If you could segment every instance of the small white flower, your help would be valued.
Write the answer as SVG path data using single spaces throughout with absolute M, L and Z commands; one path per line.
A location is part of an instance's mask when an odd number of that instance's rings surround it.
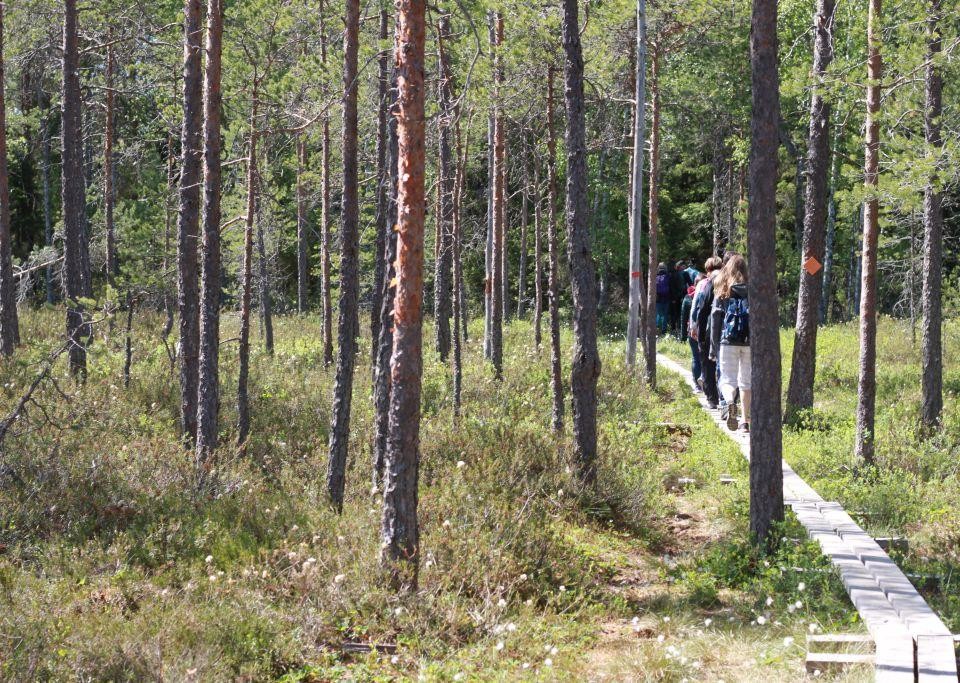
M 562 488 L 558 490 L 557 495 L 558 497 L 562 497 L 564 495 L 564 491 Z
M 498 600 L 498 607 L 502 608 L 506 606 L 506 604 L 507 604 L 505 599 L 502 598 Z
M 460 470 L 461 469 L 466 466 L 466 465 L 465 461 L 461 460 L 457 461 L 456 466 Z
M 802 608 L 803 607 L 803 603 L 801 600 L 797 600 L 794 604 L 795 608 L 798 609 Z
M 766 600 L 766 606 L 772 606 L 774 602 L 774 600 L 772 597 L 768 596 Z
M 401 607 L 397 607 L 394 611 L 395 616 L 399 616 L 402 615 L 403 611 L 403 608 Z
M 659 634 L 661 635 L 658 635 L 657 640 L 658 643 L 662 643 L 665 641 L 665 637 L 663 634 Z
M 454 675 L 453 680 L 455 681 L 459 681 L 463 680 L 463 674 L 458 672 Z M 405 174 L 406 177 L 409 177 L 408 174 Z
M 533 604 L 533 600 L 532 598 L 525 600 L 525 605 L 530 606 Z
M 205 563 L 207 564 L 211 564 L 212 563 L 214 558 L 213 557 L 212 555 L 208 555 L 205 559 Z
M 396 655 L 395 655 L 391 657 L 391 664 L 392 664 L 396 665 L 399 661 L 399 657 Z
M 522 581 L 526 581 L 528 577 L 526 573 L 522 573 L 519 577 L 519 581 L 524 582 Z
M 549 667 L 551 667 L 553 663 L 551 658 L 547 657 L 544 661 L 544 666 Z
M 712 619 L 710 618 L 706 618 L 704 621 L 704 625 L 707 627 L 709 627 L 712 623 Z
M 566 592 L 566 586 L 564 585 L 560 585 L 559 588 L 559 590 L 561 593 Z
M 343 574 L 339 574 L 334 577 L 334 583 L 339 584 L 343 582 L 346 578 L 347 577 Z
M 792 637 L 788 636 L 784 638 L 783 643 L 785 647 L 789 647 L 793 644 L 795 639 Z
M 756 620 L 758 625 L 764 625 L 766 622 L 766 618 L 763 616 L 758 616 Z
M 495 646 L 495 650 L 499 652 L 503 650 L 505 646 L 504 642 L 499 640 Z
M 819 629 L 819 625 L 815 623 L 811 622 L 808 627 L 808 631 L 812 634 L 816 633 Z
M 341 535 L 338 535 L 337 537 L 337 541 L 339 542 L 343 542 L 345 541 L 345 537 Z
M 525 662 L 522 664 L 522 668 L 524 669 L 528 669 L 530 668 L 530 664 Z
M 663 618 L 663 622 L 665 623 L 669 623 L 671 619 L 669 616 L 664 616 Z
M 442 524 L 442 527 L 445 528 L 449 528 L 451 527 L 451 523 L 450 520 L 444 520 Z
M 556 656 L 558 653 L 558 648 L 554 646 L 555 647 L 551 647 L 549 652 L 551 656 Z
M 507 624 L 506 629 L 509 632 L 514 632 L 517 630 L 517 626 L 513 623 L 512 622 Z
M 798 583 L 797 590 L 801 592 L 805 590 L 806 586 L 805 582 L 800 581 L 802 582 Z
M 208 576 L 210 582 L 216 582 L 218 577 L 216 575 L 212 574 Z
M 820 677 L 822 674 L 822 672 L 818 669 L 813 672 L 813 676 L 816 678 Z
M 788 613 L 794 613 L 796 610 L 796 606 L 793 604 L 787 605 L 787 609 Z

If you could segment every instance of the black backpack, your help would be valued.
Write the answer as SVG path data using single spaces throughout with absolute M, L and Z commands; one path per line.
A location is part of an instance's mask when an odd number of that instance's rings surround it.
M 748 345 L 750 341 L 749 320 L 749 303 L 747 298 L 730 298 L 726 305 L 722 338 L 729 343 L 737 345 Z

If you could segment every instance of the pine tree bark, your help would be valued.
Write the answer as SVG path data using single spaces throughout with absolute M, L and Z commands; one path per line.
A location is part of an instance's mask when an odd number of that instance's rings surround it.
M 487 166 L 488 183 L 487 190 L 487 219 L 484 258 L 484 349 L 484 357 L 488 360 L 492 358 L 492 303 L 493 281 L 493 238 L 495 221 L 494 216 L 495 175 L 494 164 L 494 117 L 492 109 L 488 119 L 488 132 L 487 139 L 488 143 Z M 495 41 L 492 20 L 491 23 L 491 52 Z
M 382 525 L 382 558 L 395 589 L 416 590 L 419 558 L 418 496 L 420 407 L 422 367 L 422 298 L 423 280 L 425 131 L 424 126 L 424 88 L 425 0 L 398 0 L 397 44 L 396 57 L 399 89 L 398 124 L 399 149 L 397 294 L 394 307 L 395 339 L 392 361 L 393 389 L 391 396 L 388 449 Z
M 52 193 L 50 173 L 51 163 L 51 149 L 50 112 L 48 109 L 44 114 L 42 120 L 42 177 L 43 211 L 45 246 L 51 249 L 54 247 L 54 238 L 52 212 Z M 57 300 L 57 294 L 55 286 L 55 274 L 53 266 L 48 266 L 45 271 L 45 282 L 46 302 L 52 306 Z
M 834 279 L 834 249 L 836 230 L 837 207 L 836 196 L 836 186 L 839 173 L 839 166 L 840 156 L 838 148 L 840 141 L 840 127 L 835 127 L 834 132 L 834 141 L 831 156 L 831 165 L 828 196 L 826 238 L 823 268 L 823 292 L 820 303 L 819 318 L 821 324 L 832 322 Z
M 9 180 L 7 158 L 6 125 L 6 107 L 4 91 L 5 62 L 4 55 L 4 7 L 0 3 L 0 355 L 12 356 L 20 340 L 17 306 L 17 284 L 15 280 L 13 270 Z
M 333 362 L 332 317 L 331 266 L 330 195 L 330 134 L 328 114 L 324 113 L 322 119 L 321 202 L 321 266 L 322 338 L 324 366 L 329 367 Z M 327 37 L 325 30 L 324 2 L 321 0 L 319 8 L 320 60 L 322 70 L 326 73 L 327 67 Z M 325 99 L 327 93 L 325 84 L 322 90 Z
M 656 281 L 658 265 L 659 209 L 660 126 L 661 110 L 660 102 L 659 77 L 660 57 L 659 48 L 655 46 L 651 56 L 651 77 L 650 82 L 651 104 L 650 151 L 648 226 L 648 240 L 646 333 L 647 339 L 644 349 L 645 353 L 645 380 L 651 391 L 655 390 L 657 377 L 656 366 L 657 340 L 656 309 Z
M 375 418 L 374 426 L 372 479 L 374 490 L 378 490 L 384 474 L 389 428 L 389 411 L 392 382 L 390 361 L 393 350 L 394 311 L 397 245 L 397 232 L 393 228 L 397 223 L 397 195 L 399 158 L 397 120 L 397 74 L 395 68 L 384 106 L 388 108 L 387 155 L 387 166 L 389 173 L 387 180 L 388 195 L 384 219 L 388 227 L 382 258 L 385 265 L 381 302 L 378 344 L 374 373 L 373 395 Z
M 115 92 L 114 87 L 114 50 L 112 38 L 112 31 L 108 31 L 108 39 L 105 75 L 105 114 L 103 171 L 104 177 L 104 202 L 106 257 L 105 268 L 108 283 L 113 287 L 118 270 L 115 228 L 114 213 L 115 194 L 114 187 L 114 165 L 113 161 Z
M 268 256 L 266 250 L 263 219 L 255 222 L 256 228 L 258 259 L 258 292 L 260 316 L 262 325 L 264 348 L 268 355 L 273 355 L 274 348 L 273 316 L 268 263 Z
M 200 335 L 196 453 L 199 480 L 201 487 L 206 482 L 213 464 L 213 455 L 218 439 L 219 395 L 219 314 L 221 283 L 220 225 L 221 221 L 221 94 L 223 0 L 208 0 L 207 11 L 206 64 L 204 79 L 203 167 L 204 187 L 200 297 Z
M 520 221 L 521 225 L 520 248 L 518 271 L 517 305 L 516 314 L 518 319 L 524 318 L 526 313 L 526 279 L 528 246 L 529 202 L 528 192 L 529 188 L 529 172 L 527 151 L 523 149 L 522 167 L 521 208 Z
M 748 206 L 747 229 L 750 276 L 749 281 L 751 368 L 752 376 L 750 456 L 750 531 L 757 542 L 770 548 L 774 540 L 772 534 L 776 523 L 784 519 L 782 466 L 781 373 L 776 256 L 776 188 L 778 175 L 777 130 L 780 109 L 778 68 L 777 0 L 754 0 L 751 29 L 752 112 L 749 175 L 750 201 Z
M 183 119 L 181 131 L 181 165 L 177 233 L 177 257 L 180 360 L 179 375 L 181 393 L 180 412 L 184 440 L 189 447 L 196 441 L 199 362 L 199 294 L 198 265 L 200 198 L 201 193 L 203 117 L 201 56 L 202 52 L 201 0 L 185 0 L 183 72 Z
M 358 145 L 357 83 L 358 75 L 359 19 L 360 11 L 359 0 L 346 0 L 345 9 L 342 148 L 343 190 L 340 236 L 341 245 L 337 364 L 329 444 L 329 457 L 327 477 L 327 491 L 331 504 L 338 513 L 342 511 L 344 491 L 356 349 L 359 326 L 358 314 L 359 266 L 359 211 L 357 149 Z
M 453 286 L 454 290 L 453 301 L 453 373 L 454 395 L 453 408 L 455 417 L 460 417 L 462 400 L 462 352 L 464 327 L 459 323 L 464 316 L 463 308 L 465 303 L 463 293 L 462 244 L 461 211 L 463 186 L 465 181 L 465 174 L 468 144 L 468 139 L 462 141 L 460 137 L 459 112 L 458 111 L 454 132 L 454 141 L 457 148 L 457 159 L 454 185 L 452 227 L 453 271 Z M 469 137 L 469 121 L 466 135 Z
M 592 486 L 596 480 L 597 436 L 596 408 L 597 400 L 596 388 L 601 369 L 596 333 L 596 294 L 595 273 L 592 255 L 587 201 L 588 181 L 583 82 L 583 63 L 578 16 L 578 0 L 564 0 L 564 14 L 562 28 L 565 57 L 565 80 L 567 175 L 566 194 L 566 226 L 573 306 L 574 349 L 571 370 L 571 386 L 575 465 L 578 477 L 583 485 Z
M 454 110 L 453 77 L 444 43 L 449 36 L 449 20 L 445 15 L 438 20 L 437 34 L 438 56 L 438 96 L 440 107 L 439 132 L 439 184 L 438 188 L 440 209 L 437 216 L 437 256 L 435 262 L 434 293 L 435 343 L 441 361 L 445 363 L 449 356 L 451 341 L 450 319 L 452 312 L 452 289 L 451 276 L 453 251 L 452 240 L 454 173 L 452 129 L 456 115 Z
M 247 193 L 241 276 L 241 302 L 239 340 L 237 406 L 238 414 L 238 430 L 237 443 L 242 448 L 245 444 L 249 433 L 250 423 L 248 382 L 249 370 L 252 281 L 253 234 L 256 215 L 257 160 L 257 134 L 256 130 L 257 108 L 257 89 L 255 83 L 252 95 L 248 152 Z
M 504 272 L 504 216 L 503 203 L 505 198 L 504 185 L 504 122 L 501 106 L 501 52 L 503 36 L 503 19 L 499 13 L 494 13 L 493 52 L 494 91 L 493 96 L 494 107 L 493 124 L 493 221 L 491 265 L 492 269 L 491 314 L 491 359 L 496 379 L 502 379 L 503 372 Z
M 375 217 L 376 227 L 374 281 L 372 292 L 371 311 L 371 357 L 372 371 L 375 383 L 377 354 L 379 342 L 384 286 L 383 282 L 388 265 L 383 259 L 392 226 L 387 220 L 388 204 L 388 189 L 390 176 L 387 164 L 388 128 L 387 115 L 389 107 L 388 96 L 390 72 L 389 67 L 389 52 L 382 48 L 382 44 L 378 60 L 378 88 L 376 158 L 377 162 L 376 211 Z M 379 36 L 381 43 L 388 38 L 388 13 L 386 7 L 381 7 L 379 19 Z
M 940 427 L 943 407 L 942 310 L 941 298 L 942 292 L 943 209 L 938 177 L 934 170 L 924 191 L 924 248 L 922 298 L 923 302 L 921 423 L 925 429 L 931 430 Z M 941 0 L 931 0 L 927 21 L 928 35 L 926 81 L 925 136 L 929 154 L 938 159 L 943 147 L 941 128 L 943 78 L 935 59 L 942 53 Z
M 304 177 L 307 164 L 307 148 L 304 135 L 297 138 L 297 170 L 296 189 L 297 211 L 297 307 L 298 313 L 303 314 L 307 312 L 309 304 L 309 240 L 308 207 Z
M 564 394 L 560 340 L 559 291 L 559 260 L 556 223 L 557 192 L 556 163 L 556 140 L 554 126 L 554 67 L 550 64 L 548 71 L 546 112 L 548 141 L 548 216 L 547 227 L 549 264 L 550 268 L 548 280 L 551 348 L 552 431 L 558 435 L 562 432 L 564 419 Z
M 542 256 L 543 252 L 542 239 L 542 212 L 539 167 L 538 159 L 534 158 L 534 165 L 532 199 L 534 210 L 534 336 L 535 347 L 539 353 L 542 343 L 543 291 Z
M 629 368 L 635 367 L 637 342 L 638 337 L 647 332 L 640 328 L 640 307 L 645 305 L 643 281 L 642 254 L 643 165 L 645 136 L 646 60 L 646 0 L 638 0 L 637 4 L 635 98 L 631 184 L 630 244 L 628 293 L 628 319 L 626 345 L 626 363 Z
M 813 75 L 819 82 L 814 88 L 811 99 L 807 159 L 807 171 L 803 237 L 798 302 L 791 372 L 787 395 L 786 420 L 792 420 L 799 411 L 813 407 L 816 366 L 816 348 L 820 302 L 823 294 L 823 268 L 819 267 L 811 274 L 806 267 L 809 258 L 821 265 L 824 263 L 827 211 L 828 177 L 830 163 L 830 127 L 831 103 L 823 97 L 822 82 L 833 56 L 832 36 L 833 28 L 834 0 L 817 0 L 813 23 L 815 39 L 813 61 Z
M 85 320 L 84 308 L 79 299 L 91 296 L 92 290 L 86 224 L 86 211 L 82 124 L 82 104 L 79 77 L 78 24 L 76 0 L 64 0 L 64 20 L 62 66 L 63 77 L 62 114 L 62 204 L 64 228 L 64 289 L 67 300 L 66 333 L 70 343 L 69 362 L 71 374 L 82 379 L 86 377 L 86 355 L 85 338 L 88 334 L 89 325 Z
M 870 0 L 868 15 L 868 70 L 865 165 L 865 198 L 863 220 L 863 246 L 861 266 L 860 325 L 860 352 L 855 443 L 855 456 L 869 464 L 873 464 L 875 449 L 876 351 L 877 259 L 879 232 L 878 172 L 879 168 L 879 118 L 881 94 L 882 61 L 880 47 L 881 0 Z

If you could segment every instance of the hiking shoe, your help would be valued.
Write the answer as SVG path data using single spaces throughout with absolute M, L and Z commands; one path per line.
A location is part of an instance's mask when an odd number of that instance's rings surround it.
M 731 404 L 733 405 L 728 406 L 728 414 L 726 420 L 727 427 L 730 431 L 734 431 L 738 428 L 737 413 L 737 408 L 736 404 Z
M 729 421 L 729 405 L 725 403 L 721 403 L 719 407 L 720 413 L 720 419 L 723 421 Z
M 712 410 L 716 410 L 718 409 L 718 405 L 716 402 L 708 400 L 707 405 L 708 409 Z
M 750 428 L 749 423 L 744 422 L 739 424 L 739 430 L 743 432 L 748 433 L 750 432 Z

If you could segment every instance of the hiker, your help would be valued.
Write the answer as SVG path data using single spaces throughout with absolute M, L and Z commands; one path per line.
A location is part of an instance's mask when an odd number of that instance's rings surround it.
M 670 328 L 678 340 L 682 341 L 684 336 L 684 326 L 681 322 L 682 318 L 681 314 L 682 302 L 686 294 L 688 284 L 687 283 L 685 273 L 685 265 L 683 261 L 677 261 L 673 270 L 670 274 L 670 288 L 671 292 L 669 312 L 669 316 Z
M 726 402 L 725 407 L 721 407 L 721 419 L 725 419 L 730 430 L 738 428 L 748 432 L 750 423 L 751 367 L 749 327 L 749 310 L 746 263 L 742 256 L 735 253 L 721 270 L 714 283 L 714 301 L 711 311 L 711 356 L 719 362 L 721 374 L 719 388 Z M 737 417 L 737 408 L 734 402 L 738 389 L 743 412 L 738 424 Z
M 719 273 L 722 266 L 722 260 L 716 256 L 711 256 L 704 264 L 706 274 L 697 284 L 690 315 L 691 329 L 691 337 L 697 341 L 701 365 L 701 374 L 699 384 L 707 399 L 708 407 L 714 410 L 718 408 L 719 398 L 717 379 L 717 364 L 710 356 L 710 313 L 714 297 L 713 293 L 714 281 Z
M 694 297 L 696 292 L 696 287 L 694 283 L 688 287 L 686 295 L 682 302 L 681 314 L 682 326 L 686 340 L 689 344 L 691 351 L 691 371 L 695 384 L 694 393 L 701 393 L 701 361 L 698 343 L 693 331 L 693 325 L 691 321 L 691 315 Z M 697 285 L 705 276 L 699 274 L 696 281 Z
M 658 266 L 656 281 L 656 326 L 659 334 L 664 334 L 668 327 L 671 299 L 671 281 L 666 264 L 661 262 Z

